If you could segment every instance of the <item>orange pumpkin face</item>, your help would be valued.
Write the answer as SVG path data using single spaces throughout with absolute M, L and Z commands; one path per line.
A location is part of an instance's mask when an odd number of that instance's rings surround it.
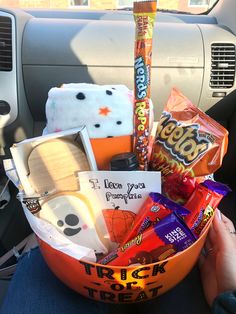
M 136 216 L 136 214 L 130 211 L 126 210 L 120 210 L 116 208 L 117 209 L 105 209 L 102 211 L 106 224 L 109 233 L 110 239 L 112 242 L 121 243 L 128 232 L 129 232 L 132 225 Z

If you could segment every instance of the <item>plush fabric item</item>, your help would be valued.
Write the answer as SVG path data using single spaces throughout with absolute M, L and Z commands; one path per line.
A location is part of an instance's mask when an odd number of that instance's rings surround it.
M 118 136 L 131 135 L 133 132 L 133 99 L 132 92 L 124 85 L 100 85 L 81 83 L 73 83 L 69 84 L 63 84 L 61 88 L 51 88 L 48 94 L 48 99 L 46 103 L 46 112 L 47 124 L 43 134 L 65 130 L 77 127 L 81 125 L 86 125 L 90 138 L 104 138 Z

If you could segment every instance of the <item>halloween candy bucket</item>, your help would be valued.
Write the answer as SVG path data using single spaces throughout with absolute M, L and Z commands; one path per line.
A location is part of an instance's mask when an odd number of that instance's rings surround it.
M 102 185 L 105 189 L 103 194 L 107 195 L 107 189 L 111 189 L 109 196 L 114 197 L 115 205 L 120 205 L 112 209 L 105 204 L 101 208 L 106 214 L 112 212 L 118 213 L 122 210 L 125 215 L 128 208 L 121 206 L 126 204 L 125 200 L 130 203 L 128 209 L 131 210 L 131 201 L 139 200 L 143 190 L 154 191 L 160 182 L 160 173 L 153 171 L 130 171 L 128 175 L 118 171 L 83 171 L 78 173 L 80 191 L 58 191 L 51 195 L 46 193 L 44 197 L 34 197 L 34 194 L 23 194 L 19 197 L 26 216 L 33 230 L 38 238 L 40 248 L 46 262 L 53 273 L 70 288 L 87 297 L 98 301 L 114 303 L 130 303 L 148 300 L 163 294 L 181 281 L 190 271 L 196 262 L 204 243 L 210 223 L 205 227 L 198 240 L 184 250 L 171 257 L 144 265 L 136 262 L 129 266 L 115 266 L 98 263 L 94 252 L 107 254 L 102 241 L 94 236 L 99 234 L 94 228 L 89 229 L 90 221 L 93 228 L 98 221 L 91 208 L 98 209 L 98 203 L 92 191 L 101 191 Z M 73 139 L 75 133 L 78 144 L 87 137 L 82 128 L 71 133 L 66 131 L 52 135 L 46 135 L 42 138 L 33 139 L 15 145 L 12 151 L 16 161 L 21 161 L 18 173 L 21 177 L 23 182 L 27 182 L 30 188 L 44 188 L 39 180 L 32 187 L 23 175 L 27 173 L 27 169 L 23 161 L 28 160 L 23 153 L 27 147 L 31 155 L 36 147 L 40 148 L 38 141 L 43 144 L 53 140 Z M 67 227 L 77 225 L 75 213 L 80 222 L 80 230 L 87 230 L 87 236 L 82 237 L 83 242 L 74 242 L 64 235 L 71 236 L 76 229 Z M 49 208 L 53 214 L 48 221 L 43 220 L 43 213 Z M 131 196 L 130 202 L 125 198 L 120 198 L 123 203 L 118 204 L 117 195 Z M 93 160 L 90 153 L 87 158 L 91 165 Z M 72 210 L 75 201 L 78 206 L 76 212 Z M 31 191 L 25 183 L 24 191 Z M 54 167 L 58 157 L 57 153 L 53 163 Z M 63 234 L 58 229 L 63 226 Z M 88 192 L 86 181 L 91 189 Z M 86 145 L 87 153 L 90 145 Z M 34 173 L 31 166 L 31 175 Z M 87 216 L 82 215 L 87 211 Z M 42 174 L 42 168 L 38 173 Z M 45 184 L 45 176 L 42 179 Z M 82 197 L 83 191 L 86 195 Z M 95 202 L 94 206 L 90 205 Z M 63 153 L 65 150 L 63 145 Z M 78 232 L 76 231 L 75 238 Z
M 208 221 L 198 239 L 185 249 L 168 258 L 163 257 L 156 262 L 150 263 L 145 263 L 132 260 L 132 265 L 124 266 L 129 264 L 119 264 L 122 266 L 115 266 L 103 263 L 104 261 L 113 251 L 108 254 L 103 249 L 103 245 L 90 234 L 93 243 L 87 243 L 89 236 L 83 238 L 79 245 L 71 240 L 63 234 L 49 222 L 40 218 L 34 211 L 45 212 L 44 203 L 41 204 L 41 209 L 30 199 L 23 198 L 21 201 L 24 212 L 33 230 L 37 236 L 39 244 L 43 257 L 51 270 L 63 283 L 83 296 L 99 301 L 113 303 L 131 303 L 145 301 L 159 296 L 172 288 L 180 282 L 191 270 L 196 263 L 206 238 L 212 219 Z M 48 204 L 51 205 L 52 212 L 57 213 L 60 223 L 63 221 L 58 208 L 59 198 L 64 198 L 63 202 L 67 200 L 73 205 L 72 201 L 72 197 L 75 193 L 69 195 L 65 200 L 65 193 L 60 193 L 56 198 L 58 202 L 51 202 L 53 198 L 48 200 Z M 168 240 L 171 244 L 173 239 L 179 243 L 189 241 L 185 233 L 179 232 L 180 227 L 175 227 L 176 232 L 172 234 L 172 229 L 167 229 Z M 79 198 L 79 210 L 86 211 L 87 202 L 82 203 L 83 199 Z M 114 209 L 113 212 L 126 214 L 128 212 L 120 209 Z M 105 253 L 105 257 L 99 258 L 97 253 L 95 257 L 95 251 Z M 83 216 L 79 214 L 80 225 L 82 229 L 83 220 Z M 171 214 L 161 220 L 156 226 L 165 221 Z M 142 173 L 151 175 L 157 175 L 150 172 L 142 172 Z M 72 214 L 69 208 L 65 206 L 67 213 Z M 67 221 L 64 213 L 65 222 L 71 226 L 71 222 Z M 141 240 L 134 244 L 140 247 Z M 115 171 L 107 171 L 107 173 L 119 173 Z M 69 230 L 68 226 L 64 224 L 65 230 Z M 142 246 L 143 251 L 148 247 Z M 144 231 L 142 240 L 144 245 Z M 90 231 L 95 235 L 95 230 Z M 129 172 L 134 176 L 135 172 Z M 148 246 L 152 249 L 152 243 Z M 157 254 L 156 250 L 153 254 Z
M 41 250 L 45 260 L 52 272 L 69 287 L 86 297 L 99 301 L 113 303 L 130 303 L 148 300 L 156 297 L 164 293 L 175 286 L 188 274 L 195 264 L 202 248 L 210 226 L 210 222 L 199 239 L 187 249 L 174 256 L 160 262 L 144 265 L 124 267 L 120 266 L 107 266 L 82 260 L 78 260 L 54 248 L 41 239 L 38 239 Z

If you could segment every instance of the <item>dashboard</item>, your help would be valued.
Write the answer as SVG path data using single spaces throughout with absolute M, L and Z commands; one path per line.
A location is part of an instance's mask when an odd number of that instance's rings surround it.
M 2 154 L 6 154 L 9 146 L 15 141 L 19 141 L 27 137 L 41 134 L 46 121 L 45 112 L 45 105 L 49 88 L 65 83 L 80 82 L 100 84 L 124 84 L 133 90 L 133 75 L 135 27 L 132 12 L 126 11 L 115 11 L 29 10 L 9 10 L 0 8 L 0 33 L 5 35 L 0 37 L 0 69 L 0 132 L 2 147 Z M 158 120 L 170 93 L 172 87 L 176 87 L 184 94 L 197 106 L 205 111 L 211 107 L 235 89 L 235 49 L 236 37 L 227 27 L 218 24 L 215 17 L 200 15 L 183 15 L 158 12 L 156 19 L 153 42 L 151 89 L 151 96 L 154 106 L 155 119 Z

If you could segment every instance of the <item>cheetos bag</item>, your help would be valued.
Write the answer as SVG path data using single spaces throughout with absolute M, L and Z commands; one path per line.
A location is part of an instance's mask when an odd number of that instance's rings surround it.
M 194 105 L 180 92 L 176 89 L 172 89 L 169 99 L 159 121 L 151 156 L 151 170 L 162 171 L 163 185 L 163 193 L 173 200 L 184 204 L 195 188 L 197 183 L 205 176 L 213 173 L 221 166 L 223 158 L 227 150 L 228 140 L 228 131 L 222 126 L 207 115 Z

